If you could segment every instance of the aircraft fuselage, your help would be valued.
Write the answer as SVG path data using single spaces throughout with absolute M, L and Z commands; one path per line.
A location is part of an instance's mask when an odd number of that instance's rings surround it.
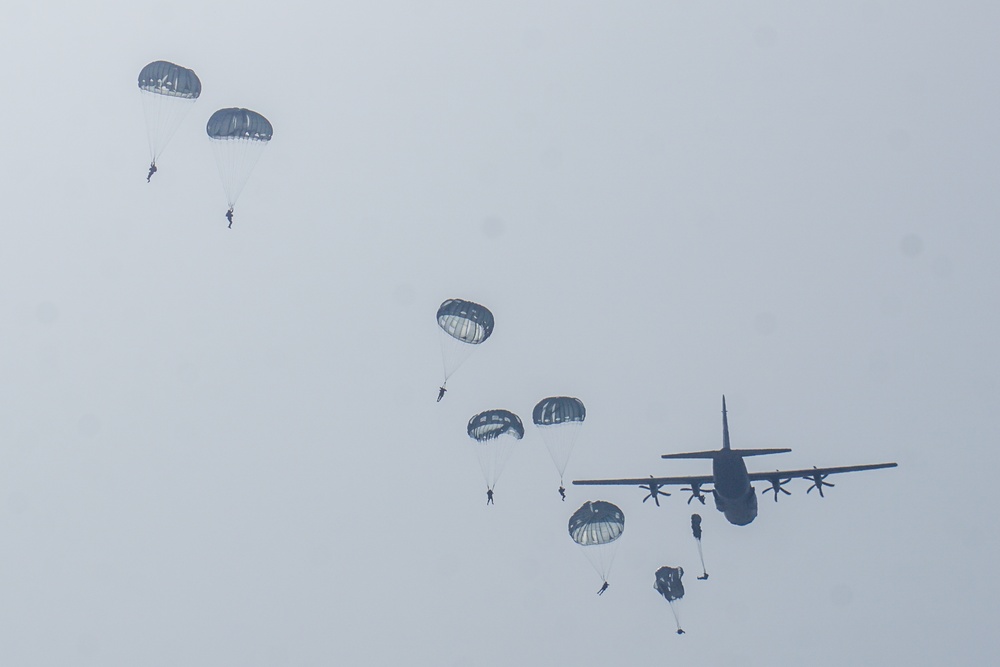
M 717 510 L 724 513 L 727 520 L 734 525 L 747 525 L 757 517 L 758 505 L 756 493 L 750 482 L 746 465 L 741 455 L 731 450 L 721 450 L 713 458 L 713 495 Z

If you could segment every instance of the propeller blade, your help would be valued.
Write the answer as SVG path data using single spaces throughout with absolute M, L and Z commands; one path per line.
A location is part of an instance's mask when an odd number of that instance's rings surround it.
M 777 502 L 779 491 L 787 496 L 792 494 L 783 486 L 792 480 L 790 478 L 784 479 L 777 477 L 772 477 L 767 480 L 771 483 L 771 487 L 765 490 L 764 493 L 768 492 L 772 492 L 774 496 L 774 501 Z
M 824 481 L 827 475 L 815 475 L 808 478 L 814 483 L 807 490 L 807 494 L 814 488 L 817 490 L 820 497 L 825 497 L 823 491 L 823 487 L 834 487 L 835 484 Z
M 688 506 L 694 499 L 700 500 L 699 501 L 703 506 L 706 502 L 705 497 L 705 491 L 702 490 L 700 484 L 692 484 L 692 486 L 682 488 L 681 491 L 691 492 L 691 494 L 687 501 Z
M 639 488 L 649 491 L 649 493 L 643 500 L 643 502 L 651 498 L 653 499 L 655 504 L 659 507 L 660 505 L 659 500 L 659 496 L 670 496 L 670 493 L 662 491 L 658 484 L 651 484 L 647 485 L 640 485 Z

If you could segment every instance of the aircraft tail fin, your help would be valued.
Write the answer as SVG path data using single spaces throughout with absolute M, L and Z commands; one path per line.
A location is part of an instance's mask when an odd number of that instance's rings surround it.
M 725 396 L 723 395 L 722 399 L 723 429 L 723 450 L 731 450 L 730 441 Z
M 790 452 L 792 449 L 784 448 L 758 449 L 731 449 L 725 395 L 722 399 L 723 431 L 723 449 L 717 450 L 669 454 L 660 455 L 664 459 L 714 459 L 719 455 L 746 457 Z

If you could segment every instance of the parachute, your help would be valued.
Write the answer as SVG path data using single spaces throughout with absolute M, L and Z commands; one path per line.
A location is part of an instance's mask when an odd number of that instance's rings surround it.
M 211 142 L 227 199 L 230 215 L 245 185 L 261 154 L 273 136 L 273 127 L 265 117 L 256 112 L 241 108 L 227 108 L 216 111 L 209 119 L 206 130 Z
M 694 512 L 691 517 L 691 525 L 693 535 L 697 543 L 699 555 L 703 570 L 703 574 L 697 578 L 700 580 L 707 580 L 709 576 L 705 568 L 704 559 L 702 551 L 702 544 L 701 540 L 702 536 L 702 530 L 701 525 L 702 519 L 700 515 Z
M 683 575 L 683 568 L 679 567 L 671 567 L 665 566 L 658 569 L 655 573 L 654 589 L 662 595 L 670 604 L 677 626 L 677 634 L 684 634 L 684 630 L 680 626 L 676 608 L 674 603 L 684 597 L 684 588 L 681 579 Z
M 560 396 L 542 399 L 533 409 L 533 423 L 539 428 L 547 448 L 560 476 L 560 486 L 562 486 L 564 473 L 581 427 L 586 417 L 586 410 L 582 401 L 577 398 Z
M 442 303 L 437 312 L 437 323 L 442 332 L 442 356 L 444 371 L 443 389 L 449 378 L 468 357 L 475 348 L 489 338 L 494 329 L 494 316 L 488 308 L 476 303 L 459 299 L 448 299 Z
M 166 61 L 154 61 L 143 67 L 138 76 L 138 83 L 146 122 L 151 162 L 150 177 L 155 170 L 155 163 L 195 101 L 201 95 L 201 83 L 194 71 Z
M 512 451 L 515 442 L 523 438 L 524 434 L 523 424 L 518 416 L 508 410 L 498 409 L 483 412 L 472 417 L 467 425 L 467 434 L 477 443 L 476 451 L 488 490 L 492 491 Z
M 568 531 L 572 540 L 582 547 L 585 555 L 603 580 L 604 585 L 599 593 L 603 593 L 607 586 L 607 580 L 617 548 L 617 540 L 623 533 L 625 521 L 623 512 L 614 504 L 604 501 L 587 501 L 569 518 Z

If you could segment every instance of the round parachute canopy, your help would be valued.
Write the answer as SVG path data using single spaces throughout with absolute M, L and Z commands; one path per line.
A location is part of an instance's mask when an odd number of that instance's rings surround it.
M 482 443 L 495 439 L 503 435 L 510 435 L 519 441 L 524 435 L 523 425 L 519 417 L 510 411 L 499 409 L 484 412 L 476 415 L 470 419 L 467 429 L 468 435 L 475 440 Z
M 451 337 L 463 343 L 480 344 L 491 336 L 494 326 L 494 317 L 490 310 L 480 304 L 459 299 L 448 299 L 442 303 L 437 312 L 437 321 L 440 328 Z
M 229 207 L 233 208 L 263 150 L 273 137 L 273 127 L 265 117 L 256 112 L 241 108 L 227 108 L 216 111 L 209 119 L 206 130 L 212 144 Z
M 451 376 L 468 358 L 476 347 L 491 335 L 494 327 L 494 317 L 490 310 L 480 304 L 459 299 L 448 299 L 442 303 L 437 312 L 436 319 L 441 332 L 442 359 L 445 385 Z
M 586 546 L 610 544 L 620 537 L 624 529 L 625 522 L 623 512 L 615 505 L 605 501 L 587 501 L 570 518 L 568 526 L 569 535 L 579 545 Z
M 209 137 L 218 140 L 241 140 L 266 142 L 271 140 L 273 133 L 273 128 L 270 122 L 263 116 L 256 112 L 241 108 L 227 108 L 216 111 L 209 119 L 206 130 Z
M 570 397 L 550 397 L 542 400 L 533 409 L 533 421 L 536 426 L 546 426 L 574 422 L 584 422 L 586 415 L 586 409 L 581 399 Z
M 582 401 L 578 398 L 559 396 L 542 399 L 534 408 L 532 416 L 534 424 L 539 428 L 546 446 L 562 480 L 580 428 L 586 418 L 586 410 Z
M 518 416 L 507 410 L 500 409 L 483 412 L 470 419 L 467 429 L 468 435 L 478 443 L 475 447 L 477 457 L 488 489 L 494 488 L 513 450 L 515 442 L 523 438 L 524 430 L 521 420 Z
M 141 90 L 160 95 L 190 99 L 197 99 L 201 93 L 201 83 L 194 71 L 167 61 L 154 61 L 145 66 L 140 72 L 138 78 L 138 85 Z
M 167 145 L 193 104 L 201 94 L 201 82 L 195 73 L 191 70 L 166 61 L 155 61 L 143 67 L 138 77 L 138 82 L 146 123 L 151 160 L 154 164 Z
M 683 568 L 679 567 L 671 567 L 665 566 L 658 569 L 655 574 L 654 589 L 662 595 L 667 600 L 672 602 L 681 598 L 684 596 L 684 588 L 681 579 L 683 575 Z

